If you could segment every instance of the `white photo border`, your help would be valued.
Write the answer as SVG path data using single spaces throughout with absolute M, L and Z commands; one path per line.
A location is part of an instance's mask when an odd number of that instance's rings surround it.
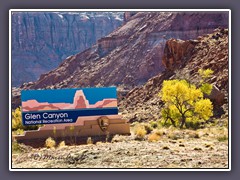
M 231 9 L 10 9 L 9 12 L 9 171 L 231 171 Z M 12 140 L 11 142 L 12 136 L 11 130 L 12 118 L 12 108 L 11 110 L 12 104 L 12 86 L 11 82 L 12 80 L 11 69 L 12 65 L 11 56 L 12 51 L 11 40 L 12 35 L 11 32 L 11 16 L 13 12 L 132 12 L 130 11 L 139 12 L 215 12 L 213 11 L 220 12 L 229 12 L 228 30 L 229 28 L 228 46 L 229 50 L 228 59 L 229 70 L 228 73 L 229 89 L 228 94 L 229 98 L 228 105 L 229 108 L 228 117 L 228 168 L 197 168 L 199 169 L 191 168 L 134 168 L 81 168 L 72 169 L 66 168 L 12 168 Z

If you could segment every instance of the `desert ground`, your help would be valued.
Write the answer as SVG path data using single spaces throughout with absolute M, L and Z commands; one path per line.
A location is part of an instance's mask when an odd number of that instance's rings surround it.
M 110 142 L 103 142 L 89 143 L 84 145 L 60 146 L 49 148 L 44 147 L 36 149 L 26 146 L 22 144 L 18 144 L 18 150 L 12 153 L 12 168 L 222 168 L 228 168 L 228 143 L 227 128 L 223 127 L 211 127 L 198 130 L 177 130 L 170 128 L 165 128 L 158 130 L 159 138 L 153 139 L 148 138 L 151 135 L 145 135 L 140 141 L 133 132 L 130 136 L 115 135 Z

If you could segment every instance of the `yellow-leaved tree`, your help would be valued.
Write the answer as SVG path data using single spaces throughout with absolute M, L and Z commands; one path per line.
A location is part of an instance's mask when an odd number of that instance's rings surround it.
M 12 128 L 13 132 L 14 130 L 23 129 L 24 129 L 22 122 L 22 116 L 21 118 L 22 114 L 21 116 L 21 110 L 20 108 L 16 108 L 13 112 L 12 110 Z
M 34 125 L 24 126 L 22 122 L 22 117 L 21 108 L 19 107 L 14 110 L 12 110 L 12 131 L 23 130 L 34 130 L 38 129 L 41 125 Z
M 166 123 L 169 119 L 174 126 L 178 126 L 182 129 L 186 123 L 186 121 L 191 122 L 196 122 L 205 121 L 209 119 L 213 114 L 213 107 L 212 102 L 208 99 L 204 98 L 203 95 L 202 86 L 198 88 L 194 85 L 185 80 L 166 80 L 163 82 L 163 86 L 159 95 L 165 104 L 161 111 L 162 117 Z M 208 93 L 212 92 L 208 89 L 212 87 L 207 87 L 204 91 L 207 89 Z

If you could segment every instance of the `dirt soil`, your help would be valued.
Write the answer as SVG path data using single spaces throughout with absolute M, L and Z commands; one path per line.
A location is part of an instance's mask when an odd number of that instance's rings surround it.
M 74 146 L 65 146 L 56 148 L 48 149 L 47 148 L 35 149 L 21 145 L 24 152 L 12 154 L 12 168 L 228 168 L 228 140 L 222 141 L 212 138 L 206 138 L 202 137 L 200 138 L 178 139 L 176 140 L 168 138 L 163 138 L 156 142 L 150 142 L 146 140 L 140 141 L 135 140 L 130 136 L 118 136 L 111 142 L 106 143 L 100 142 L 93 144 Z

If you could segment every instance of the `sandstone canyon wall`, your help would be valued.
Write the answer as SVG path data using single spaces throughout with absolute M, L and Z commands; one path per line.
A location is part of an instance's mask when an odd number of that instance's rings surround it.
M 105 36 L 121 25 L 124 21 L 123 12 L 67 12 L 13 12 L 12 15 L 12 86 L 18 86 L 23 83 L 37 80 L 41 74 L 45 73 L 50 70 L 55 68 L 66 58 L 71 55 L 82 51 L 92 46 L 99 39 L 104 36 Z
M 124 84 L 128 86 L 134 86 L 143 84 L 150 78 L 163 71 L 165 68 L 162 63 L 162 58 L 166 41 L 171 38 L 186 40 L 196 38 L 200 35 L 212 32 L 216 27 L 228 27 L 228 15 L 225 13 L 174 13 L 168 12 L 158 13 L 150 12 L 152 13 L 142 12 L 136 14 L 122 26 L 103 38 L 102 38 L 93 46 L 89 49 L 81 53 L 75 55 L 67 59 L 56 69 L 45 74 L 41 75 L 40 79 L 33 84 L 30 88 L 51 88 L 91 86 L 104 86 Z
M 145 84 L 151 78 L 163 72 L 166 69 L 163 58 L 166 41 L 172 38 L 186 40 L 194 39 L 201 35 L 213 32 L 216 27 L 228 28 L 228 12 L 140 12 L 129 17 L 125 23 L 110 34 L 100 39 L 90 48 L 80 53 L 74 55 L 68 58 L 57 68 L 47 73 L 41 75 L 40 79 L 35 82 L 22 85 L 21 89 L 55 88 L 76 87 L 103 86 L 107 86 L 114 85 L 127 87 L 129 89 Z M 14 99 L 13 104 L 17 105 L 19 94 L 19 90 L 13 91 Z M 193 47 L 187 43 L 181 42 L 191 50 Z M 188 41 L 193 45 L 194 41 Z M 184 56 L 189 56 L 187 52 Z
M 198 70 L 210 68 L 214 71 L 213 75 L 209 82 L 214 85 L 215 88 L 209 97 L 213 103 L 214 107 L 214 116 L 220 116 L 224 114 L 227 115 L 228 113 L 229 75 L 229 58 L 228 29 L 217 29 L 212 33 L 200 36 L 195 40 L 188 40 L 184 41 L 175 39 L 169 39 L 166 44 L 163 59 L 166 70 L 148 80 L 143 86 L 134 88 L 126 95 L 124 100 L 120 102 L 120 111 L 122 110 L 123 116 L 132 122 L 139 121 L 158 120 L 160 116 L 160 109 L 163 103 L 158 95 L 161 89 L 162 82 L 167 79 L 177 79 L 182 76 L 187 77 L 190 82 L 194 82 L 197 78 Z

